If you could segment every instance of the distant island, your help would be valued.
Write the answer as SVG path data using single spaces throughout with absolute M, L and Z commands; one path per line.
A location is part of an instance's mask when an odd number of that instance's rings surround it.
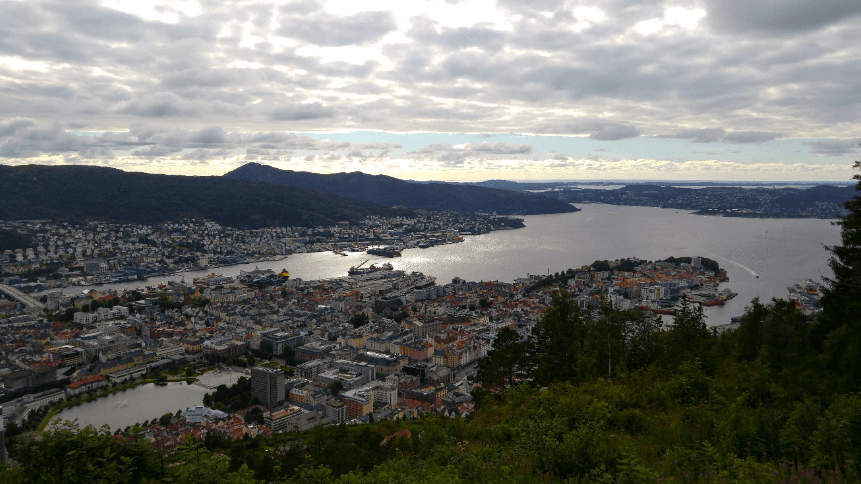
M 798 183 L 743 183 L 733 182 L 734 187 L 727 183 L 703 182 L 688 182 L 676 184 L 637 183 L 609 189 L 609 183 L 575 183 L 571 182 L 521 183 L 502 180 L 489 180 L 474 185 L 524 192 L 535 191 L 568 203 L 599 203 L 615 205 L 659 207 L 693 211 L 698 214 L 741 217 L 784 218 L 838 218 L 846 214 L 843 204 L 855 194 L 855 187 L 830 184 L 811 186 Z

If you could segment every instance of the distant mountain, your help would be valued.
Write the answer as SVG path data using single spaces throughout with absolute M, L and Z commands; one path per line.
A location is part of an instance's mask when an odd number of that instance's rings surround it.
M 359 172 L 332 174 L 327 175 L 283 170 L 255 163 L 249 163 L 224 175 L 225 178 L 270 183 L 287 186 L 308 188 L 367 202 L 390 206 L 402 206 L 433 210 L 454 210 L 462 212 L 480 212 L 524 215 L 574 212 L 579 210 L 568 203 L 542 196 L 498 189 L 467 185 L 439 183 L 411 183 L 389 176 L 364 174 Z
M 690 188 L 644 184 L 622 186 L 616 189 L 587 189 L 565 190 L 557 192 L 560 199 L 573 203 L 600 203 L 617 205 L 662 207 L 697 211 L 704 214 L 720 214 L 726 216 L 765 217 L 793 217 L 836 218 L 845 214 L 843 203 L 855 195 L 855 188 L 851 186 L 820 185 L 809 188 L 773 188 L 720 186 L 701 188 Z
M 32 238 L 27 235 L 8 230 L 0 230 L 0 252 L 7 250 L 25 249 L 29 247 L 35 247 Z M 0 255 L 0 261 L 5 261 L 4 256 Z
M 399 210 L 299 187 L 286 188 L 270 184 L 220 177 L 196 177 L 125 172 L 117 169 L 88 166 L 0 166 L 0 220 L 57 218 L 90 218 L 148 224 L 188 217 L 205 218 L 226 226 L 254 228 L 269 226 L 306 226 L 329 225 L 339 221 L 356 222 L 370 215 L 390 216 L 411 214 L 408 210 Z

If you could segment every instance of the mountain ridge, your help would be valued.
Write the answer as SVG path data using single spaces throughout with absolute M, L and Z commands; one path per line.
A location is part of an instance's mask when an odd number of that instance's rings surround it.
M 354 200 L 305 188 L 294 187 L 288 190 L 276 185 L 214 176 L 198 177 L 127 172 L 114 168 L 87 166 L 54 166 L 38 165 L 0 166 L 0 220 L 59 218 L 90 218 L 149 224 L 189 217 L 205 218 L 223 225 L 247 228 L 270 226 L 304 226 L 331 225 L 342 220 L 356 222 L 371 215 L 387 216 L 408 215 L 412 212 Z
M 577 208 L 567 203 L 539 195 L 527 194 L 493 188 L 456 184 L 436 183 L 412 183 L 385 175 L 370 175 L 360 172 L 343 173 L 323 175 L 314 173 L 280 169 L 251 162 L 222 175 L 227 178 L 308 188 L 357 200 L 389 206 L 401 206 L 431 210 L 453 210 L 463 212 L 495 212 L 508 215 L 527 215 L 577 212 Z

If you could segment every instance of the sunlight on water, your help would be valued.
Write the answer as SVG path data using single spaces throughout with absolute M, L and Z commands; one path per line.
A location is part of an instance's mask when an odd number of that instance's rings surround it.
M 476 281 L 487 280 L 511 281 L 529 274 L 545 274 L 590 264 L 596 260 L 636 257 L 647 260 L 664 259 L 668 257 L 701 255 L 718 261 L 729 274 L 730 282 L 723 285 L 740 294 L 724 306 L 708 308 L 709 324 L 720 324 L 740 314 L 754 296 L 766 301 L 787 296 L 786 286 L 801 282 L 808 278 L 819 280 L 830 273 L 827 263 L 828 255 L 823 246 L 840 243 L 839 228 L 824 219 L 750 219 L 694 215 L 673 209 L 586 204 L 576 213 L 528 216 L 524 217 L 526 228 L 467 237 L 463 243 L 402 251 L 404 257 L 391 259 L 369 256 L 363 253 L 349 253 L 347 258 L 328 252 L 293 255 L 282 261 L 254 263 L 186 274 L 186 280 L 213 272 L 236 277 L 241 269 L 266 268 L 278 271 L 287 267 L 292 277 L 307 280 L 345 276 L 349 268 L 369 259 L 368 264 L 391 262 L 396 269 L 421 272 L 437 277 L 437 283 L 445 284 L 455 277 Z M 167 280 L 179 280 L 179 276 L 151 279 L 142 285 L 156 285 Z M 120 289 L 130 284 L 124 283 L 100 287 Z M 79 292 L 82 288 L 68 288 L 66 292 Z

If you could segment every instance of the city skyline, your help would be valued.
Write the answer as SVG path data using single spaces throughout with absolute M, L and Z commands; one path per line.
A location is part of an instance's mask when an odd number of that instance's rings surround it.
M 326 173 L 357 171 L 420 180 L 475 181 L 496 178 L 518 180 L 587 179 L 732 180 L 850 180 L 852 161 L 859 158 L 859 52 L 860 3 L 844 0 L 813 4 L 799 0 L 746 2 L 722 0 L 556 2 L 472 1 L 399 2 L 380 0 L 359 3 L 334 0 L 315 2 L 143 2 L 108 0 L 101 2 L 4 1 L 0 9 L 10 22 L 0 28 L 0 164 L 89 164 L 156 173 L 219 175 L 252 161 L 281 168 Z

